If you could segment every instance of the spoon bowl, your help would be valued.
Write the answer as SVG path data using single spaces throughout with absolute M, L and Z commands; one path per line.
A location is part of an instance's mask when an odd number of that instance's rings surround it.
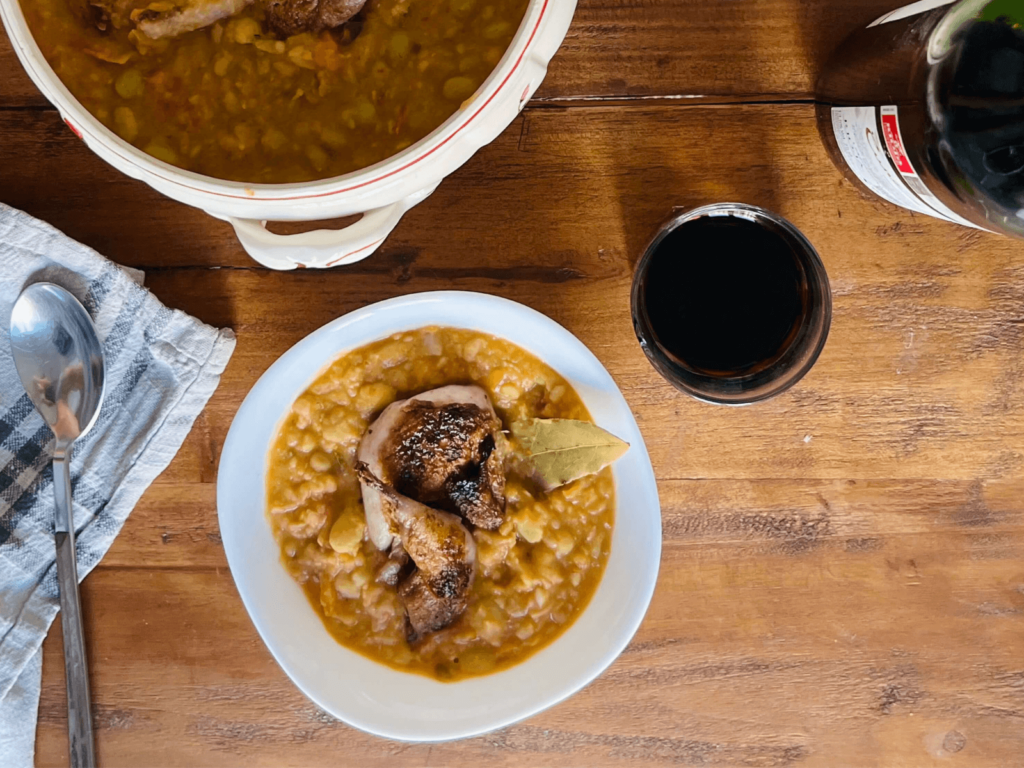
M 21 293 L 12 310 L 10 334 L 15 366 L 28 395 L 57 437 L 58 448 L 67 447 L 91 428 L 98 415 L 103 394 L 104 372 L 102 348 L 90 316 L 74 296 L 64 289 L 50 283 L 35 283 Z

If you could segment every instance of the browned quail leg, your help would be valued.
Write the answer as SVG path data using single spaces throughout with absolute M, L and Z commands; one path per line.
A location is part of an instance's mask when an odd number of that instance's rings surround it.
M 412 628 L 419 634 L 435 631 L 455 621 L 468 605 L 468 593 L 473 580 L 476 555 L 475 541 L 456 515 L 434 509 L 402 496 L 374 475 L 364 462 L 355 466 L 361 482 L 372 487 L 392 503 L 402 546 L 417 568 L 399 584 L 399 596 L 406 608 Z

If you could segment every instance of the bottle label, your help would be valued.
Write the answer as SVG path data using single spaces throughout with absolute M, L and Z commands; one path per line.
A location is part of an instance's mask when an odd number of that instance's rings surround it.
M 880 112 L 883 136 L 894 166 L 912 192 L 934 211 L 933 215 L 967 226 L 978 228 L 975 224 L 958 215 L 935 196 L 916 172 L 906 152 L 899 124 L 898 109 L 895 105 L 881 106 Z
M 934 196 L 916 173 L 905 151 L 899 127 L 896 107 L 882 107 L 881 137 L 876 109 L 869 107 L 838 107 L 832 109 L 832 123 L 837 144 L 844 159 L 855 175 L 873 192 L 889 202 L 912 211 L 977 228 L 974 224 L 957 215 Z
M 892 167 L 878 135 L 875 107 L 844 107 L 832 109 L 832 123 L 837 144 L 847 164 L 858 178 L 877 195 L 896 205 L 924 214 L 933 215 L 933 211 L 920 202 L 906 187 Z
M 952 4 L 955 0 L 919 0 L 890 12 L 889 12 L 868 25 L 869 28 L 911 17 L 941 7 Z

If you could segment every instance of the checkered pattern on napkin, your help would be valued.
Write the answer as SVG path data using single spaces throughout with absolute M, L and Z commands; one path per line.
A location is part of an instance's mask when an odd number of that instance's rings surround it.
M 235 345 L 232 331 L 214 329 L 178 311 L 168 309 L 141 286 L 142 274 L 116 265 L 40 221 L 0 203 L 0 767 L 17 768 L 32 766 L 41 674 L 41 643 L 59 608 L 53 533 L 55 504 L 50 461 L 53 436 L 25 394 L 10 354 L 9 331 L 11 309 L 24 284 L 41 281 L 53 282 L 69 290 L 83 303 L 97 326 L 105 357 L 106 391 L 96 424 L 73 448 L 71 470 L 79 577 L 84 578 L 104 555 L 142 493 L 168 465 L 216 387 Z

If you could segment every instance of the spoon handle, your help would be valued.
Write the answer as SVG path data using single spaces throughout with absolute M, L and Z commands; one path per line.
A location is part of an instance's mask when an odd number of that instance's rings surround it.
M 96 761 L 95 757 L 87 663 L 77 575 L 69 460 L 67 455 L 53 459 L 53 476 L 56 501 L 55 533 L 57 573 L 59 585 L 67 688 L 70 765 L 74 768 L 94 768 Z

